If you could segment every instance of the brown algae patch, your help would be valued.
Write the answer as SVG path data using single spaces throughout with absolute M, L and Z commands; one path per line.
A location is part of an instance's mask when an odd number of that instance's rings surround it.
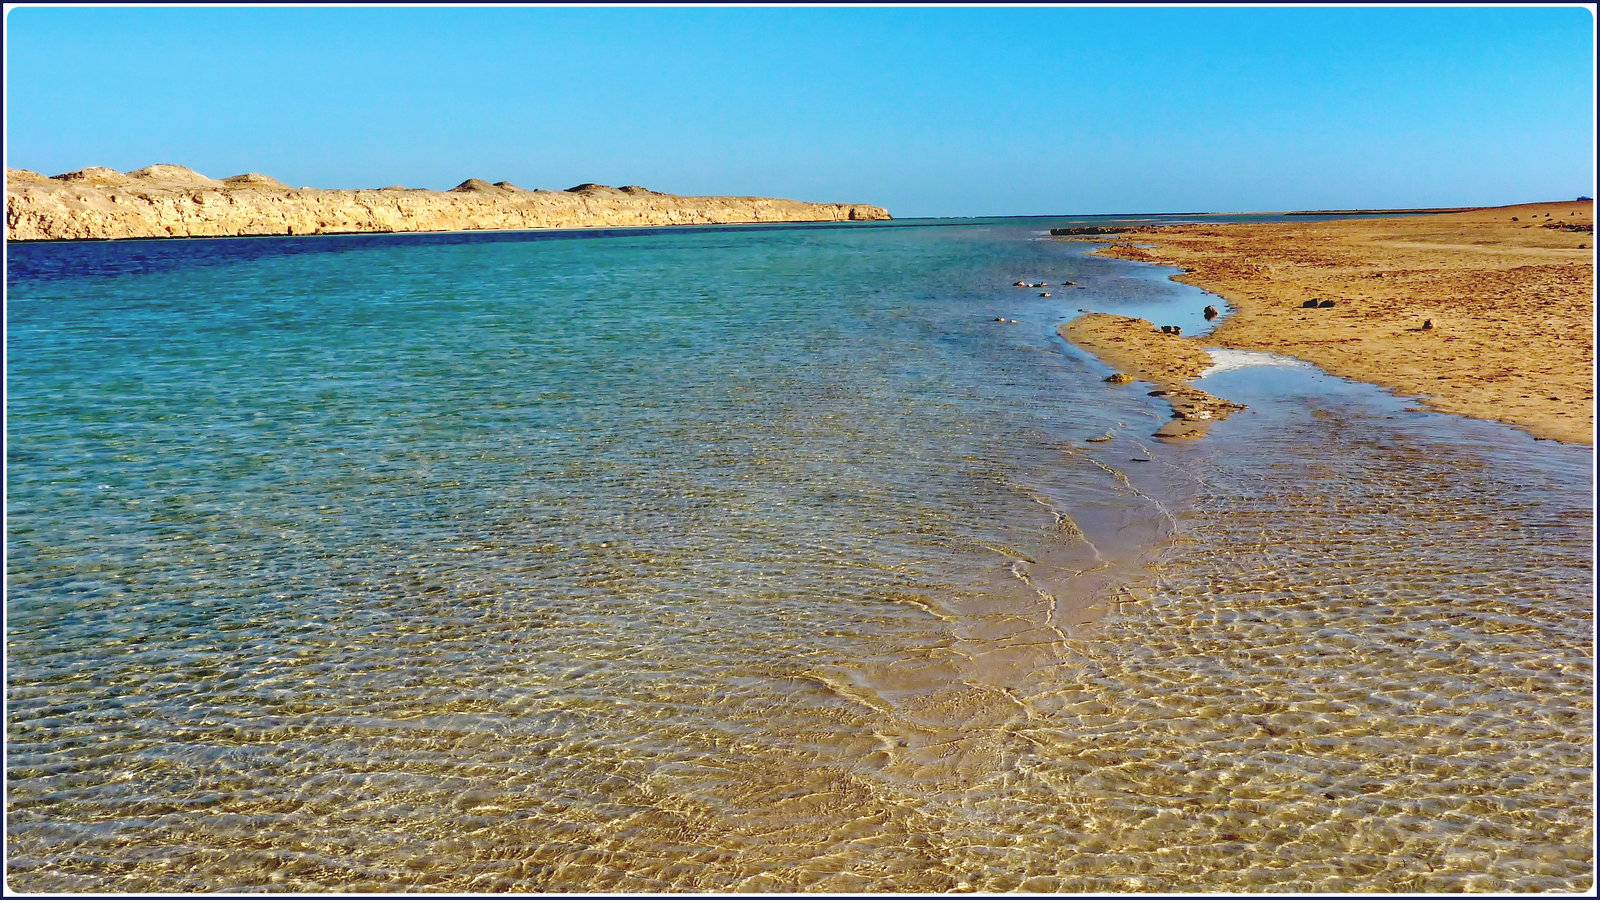
M 1113 383 L 1126 383 L 1122 372 L 1131 373 L 1132 379 L 1156 384 L 1158 390 L 1150 392 L 1167 400 L 1173 411 L 1173 420 L 1156 431 L 1153 436 L 1165 439 L 1195 438 L 1205 436 L 1210 422 L 1225 418 L 1243 407 L 1190 386 L 1188 382 L 1203 373 L 1211 364 L 1211 357 L 1190 339 L 1161 331 L 1148 321 L 1102 313 L 1089 313 L 1060 327 L 1061 336 L 1086 349 L 1120 372 L 1107 380 Z

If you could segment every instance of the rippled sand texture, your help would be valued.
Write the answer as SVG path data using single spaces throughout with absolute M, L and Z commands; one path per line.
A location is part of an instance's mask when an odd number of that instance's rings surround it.
M 1089 634 L 1052 645 L 1036 671 L 995 675 L 955 635 L 996 619 L 931 620 L 911 606 L 880 605 L 822 619 L 759 597 L 731 632 L 682 605 L 663 606 L 626 631 L 616 621 L 640 613 L 622 600 L 536 615 L 495 583 L 444 589 L 427 570 L 395 571 L 396 586 L 358 588 L 373 601 L 407 583 L 424 599 L 390 620 L 340 604 L 259 647 L 261 670 L 223 675 L 196 639 L 167 649 L 168 674 L 133 686 L 80 728 L 57 731 L 50 748 L 78 747 L 82 763 L 52 769 L 41 751 L 13 756 L 12 885 L 34 890 L 198 890 L 218 887 L 323 890 L 1309 891 L 1581 891 L 1592 885 L 1592 684 L 1585 511 L 1561 471 L 1538 465 L 1510 478 L 1480 457 L 1331 415 L 1268 439 L 1273 462 L 1176 460 L 1208 484 L 1178 556 Z M 35 717 L 23 689 L 13 703 L 30 712 L 11 735 L 24 741 L 78 713 L 70 699 Z M 105 666 L 78 666 L 37 687 L 88 697 Z M 589 565 L 576 578 L 611 583 L 643 559 Z M 172 730 L 140 727 L 150 709 L 186 708 Z M 137 778 L 97 769 L 94 758 L 144 760 Z M 895 639 L 876 643 L 846 636 L 872 630 Z M 1295 458 L 1302 439 L 1323 450 Z
M 1581 890 L 1592 885 L 1592 450 L 1534 442 L 1508 428 L 1385 406 L 1324 386 L 1280 404 L 1226 372 L 1198 385 L 1251 406 L 1198 443 L 1155 447 L 1143 437 L 1167 412 L 1050 338 L 1069 312 L 1003 288 L 1023 263 L 1112 299 L 1129 269 L 1005 227 L 649 237 L 536 244 L 355 244 L 357 251 L 152 268 L 148 276 L 44 281 L 12 289 L 8 465 L 8 885 L 26 891 L 1088 891 Z
M 1209 485 L 1177 560 L 1055 673 L 1053 688 L 1029 697 L 1026 725 L 1041 749 L 1018 773 L 1043 810 L 1054 792 L 1069 803 L 1048 821 L 1069 852 L 1051 883 L 1078 889 L 1365 891 L 1580 891 L 1593 889 L 1593 628 L 1587 454 L 1573 455 L 1564 471 L 1483 447 L 1448 448 L 1354 415 L 1326 412 L 1308 423 L 1215 448 L 1226 460 L 1203 472 Z

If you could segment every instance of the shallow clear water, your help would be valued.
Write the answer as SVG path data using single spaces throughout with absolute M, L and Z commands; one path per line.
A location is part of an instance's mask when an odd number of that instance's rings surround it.
M 323 890 L 1575 890 L 1592 883 L 1592 451 L 1530 440 L 1504 427 L 1417 412 L 1373 389 L 1282 367 L 1219 370 L 1203 386 L 1252 406 L 1195 445 L 1149 441 L 1165 409 L 1053 335 L 1081 306 L 1181 323 L 1211 300 L 1151 267 L 1084 256 L 1088 246 L 1038 239 L 1058 219 L 946 224 L 8 246 L 8 880 L 13 889 L 48 891 Z M 1014 280 L 1078 281 L 1041 297 Z

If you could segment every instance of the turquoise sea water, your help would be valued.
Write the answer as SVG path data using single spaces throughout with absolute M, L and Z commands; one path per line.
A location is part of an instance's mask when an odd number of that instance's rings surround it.
M 7 876 L 13 889 L 44 891 L 335 890 L 1092 890 L 1581 889 L 1593 874 L 1592 450 L 1533 441 L 1506 427 L 1419 412 L 1379 391 L 1298 369 L 1251 366 L 1210 375 L 1206 387 L 1252 407 L 1193 445 L 1150 441 L 1166 409 L 1054 335 L 1082 307 L 1199 327 L 1206 296 L 1149 266 L 1085 256 L 1089 246 L 1041 239 L 1064 219 L 7 246 Z

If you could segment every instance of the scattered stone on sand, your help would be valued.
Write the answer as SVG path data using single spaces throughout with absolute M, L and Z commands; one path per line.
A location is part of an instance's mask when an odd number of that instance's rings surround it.
M 1335 300 L 1327 299 L 1323 299 L 1318 305 L 1319 308 L 1333 308 L 1336 304 Z
M 1174 419 L 1162 425 L 1151 436 L 1164 439 L 1197 439 L 1206 435 L 1210 423 L 1179 419 Z
M 1320 300 L 1314 299 L 1304 301 L 1301 305 L 1301 308 L 1317 308 Z
M 1424 330 L 1430 330 L 1434 328 L 1433 319 L 1425 319 L 1421 327 Z
M 1135 232 L 1148 230 L 1149 226 L 1076 226 L 1050 229 L 1050 235 L 1055 236 L 1090 236 L 1115 235 L 1127 232 Z
M 1181 385 L 1170 388 L 1165 396 L 1173 408 L 1175 418 L 1187 420 L 1212 420 L 1224 418 L 1232 412 L 1247 408 L 1242 405 L 1221 399 L 1188 385 Z
M 1106 377 L 1104 380 L 1108 383 L 1115 384 L 1125 384 L 1130 383 L 1136 380 L 1134 377 L 1125 373 L 1118 372 Z

